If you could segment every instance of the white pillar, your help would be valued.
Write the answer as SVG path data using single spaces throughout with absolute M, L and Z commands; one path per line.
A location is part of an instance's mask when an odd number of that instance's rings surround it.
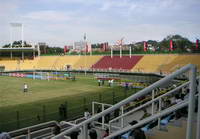
M 10 53 L 10 57 L 12 60 L 12 50 Z
M 124 126 L 124 117 L 123 119 L 124 111 L 124 107 L 122 105 L 121 110 L 121 116 L 122 114 L 121 121 L 121 130 Z
M 200 137 L 200 79 L 197 80 L 199 81 L 198 88 L 198 105 L 197 118 L 197 131 L 196 129 L 197 132 L 196 139 L 199 139 Z
M 193 66 L 190 71 L 189 73 L 190 75 L 189 77 L 190 81 L 190 85 L 189 89 L 190 87 L 189 97 L 188 112 L 187 128 L 186 135 L 186 139 L 193 139 L 193 132 L 194 126 L 193 128 L 194 118 L 194 113 L 195 103 L 194 99 L 195 101 L 196 85 L 196 68 L 197 67 Z
M 131 59 L 131 45 L 129 48 L 129 55 Z
M 113 49 L 111 45 L 111 59 L 113 56 Z
M 24 60 L 24 52 L 22 52 L 22 60 Z
M 105 117 L 106 116 L 102 116 L 102 129 L 104 129 Z M 104 111 L 104 104 L 102 104 L 102 111 Z
M 33 78 L 35 81 L 35 69 L 33 72 Z
M 120 59 L 122 56 L 122 46 L 120 44 Z
M 152 101 L 154 100 L 155 96 L 155 92 L 156 91 L 152 90 Z M 154 102 L 152 102 L 152 115 L 154 114 Z
M 84 124 L 82 130 L 82 139 L 88 139 L 88 131 L 87 124 Z
M 85 46 L 85 53 L 84 60 L 84 64 L 85 76 L 86 74 L 86 55 L 87 51 L 86 50 L 88 50 L 87 46 L 86 35 L 86 33 L 84 37 Z
M 162 101 L 160 97 L 159 99 L 159 103 L 158 101 L 159 105 L 159 110 L 158 110 L 160 113 L 162 106 L 161 108 L 162 104 Z M 162 128 L 160 126 L 160 124 L 161 118 L 158 118 L 158 129 Z

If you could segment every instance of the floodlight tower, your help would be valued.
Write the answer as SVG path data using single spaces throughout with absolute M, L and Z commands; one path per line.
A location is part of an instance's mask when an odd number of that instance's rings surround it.
M 84 63 L 85 69 L 85 76 L 86 74 L 86 55 L 87 51 L 86 53 L 87 49 L 86 46 L 87 48 L 87 46 L 86 33 L 84 33 L 84 39 L 85 51 Z
M 13 43 L 12 36 L 13 38 L 13 33 L 12 29 L 17 27 L 20 28 L 21 28 L 21 37 L 22 43 L 22 47 L 24 47 L 24 25 L 21 23 L 10 23 L 10 40 L 11 48 Z

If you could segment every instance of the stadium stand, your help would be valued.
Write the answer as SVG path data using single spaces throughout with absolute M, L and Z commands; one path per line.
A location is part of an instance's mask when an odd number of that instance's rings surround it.
M 120 56 L 113 56 L 113 58 L 112 58 L 109 56 L 104 56 L 104 57 L 100 59 L 97 63 L 92 66 L 92 68 L 97 69 L 122 69 L 129 70 L 133 68 L 139 61 L 142 57 L 143 56 L 132 56 L 131 58 L 128 56 L 122 56 L 120 59 Z
M 19 66 L 18 61 L 20 60 L 0 60 L 0 65 L 5 66 L 5 70 L 18 70 L 19 68 Z
M 54 69 L 61 70 L 66 69 L 66 66 L 69 65 L 71 69 L 76 69 L 78 70 L 83 68 L 86 67 L 86 69 L 105 69 L 130 70 L 133 72 L 159 73 L 161 72 L 164 73 L 170 73 L 182 67 L 187 64 L 193 64 L 197 65 L 197 69 L 199 69 L 200 68 L 199 55 L 177 55 L 168 54 L 164 55 L 145 55 L 141 56 L 135 55 L 130 58 L 129 56 L 122 56 L 122 59 L 118 56 L 113 56 L 113 59 L 109 56 L 43 56 L 37 57 L 33 60 L 29 59 L 21 60 L 18 58 L 13 58 L 12 60 L 8 58 L 1 58 L 0 60 L 0 64 L 1 66 L 5 66 L 5 71 L 12 70 L 16 70 L 47 69 L 49 70 Z
M 199 60 L 200 56 L 198 55 L 178 55 L 180 56 L 176 56 L 172 61 L 169 62 L 171 63 L 165 63 L 162 68 L 163 71 L 167 71 L 172 72 L 177 70 L 178 69 L 179 69 L 184 66 L 188 64 L 195 64 L 197 67 L 197 69 L 200 69 L 200 62 Z
M 64 68 L 68 65 L 70 65 L 71 68 L 74 68 L 75 63 L 76 63 L 80 60 L 80 56 L 59 56 L 58 58 L 57 56 L 57 60 L 56 58 L 52 66 L 54 70 L 55 69 L 66 69 Z
M 80 59 L 76 62 L 78 63 L 74 63 L 76 64 L 72 67 L 75 69 L 80 69 L 84 68 L 88 69 L 92 67 L 92 65 L 93 65 L 99 61 L 103 56 L 80 56 Z
M 39 69 L 52 69 L 53 66 L 57 58 L 59 58 L 59 56 L 40 56 L 42 57 L 38 57 L 38 62 L 36 68 Z
M 20 60 L 19 64 L 20 66 L 20 70 L 31 70 L 36 68 L 38 62 L 38 58 L 33 59 L 35 60 Z
M 134 72 L 159 72 L 164 68 L 162 67 L 166 64 L 168 64 L 174 60 L 177 56 L 178 55 L 144 55 L 140 61 L 136 64 L 132 70 Z

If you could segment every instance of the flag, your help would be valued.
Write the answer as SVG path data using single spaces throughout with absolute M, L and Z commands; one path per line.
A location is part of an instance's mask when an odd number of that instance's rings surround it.
M 117 40 L 117 44 L 120 45 L 124 44 L 123 43 L 123 39 L 125 39 L 123 38 L 119 40 Z
M 86 54 L 88 51 L 88 44 L 86 42 L 85 49 Z
M 87 43 L 87 52 L 91 52 L 92 50 L 91 44 L 89 43 Z
M 199 40 L 197 38 L 196 43 L 196 49 L 200 48 L 199 47 L 198 44 L 199 46 Z
M 144 50 L 146 53 L 147 49 L 147 43 L 148 42 L 144 41 Z
M 174 41 L 170 40 L 170 51 L 173 51 L 173 42 Z
M 68 47 L 66 46 L 64 46 L 64 53 L 68 52 Z

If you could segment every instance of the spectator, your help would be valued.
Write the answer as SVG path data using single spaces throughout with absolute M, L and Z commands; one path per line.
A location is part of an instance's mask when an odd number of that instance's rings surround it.
M 175 118 L 176 120 L 180 118 L 181 118 L 183 113 L 182 114 L 183 109 L 184 108 L 177 110 L 175 113 Z M 180 98 L 179 94 L 175 94 L 175 102 L 173 103 L 178 104 L 182 102 L 181 96 Z
M 172 105 L 171 100 L 167 99 L 165 102 L 165 103 L 164 107 L 167 108 L 171 107 Z
M 94 129 L 90 126 L 87 128 L 89 129 L 89 133 L 90 139 L 97 139 L 97 133 L 95 129 Z
M 86 120 L 90 118 L 91 115 L 90 114 L 88 110 L 88 108 L 86 108 L 84 114 L 84 116 Z
M 37 116 L 37 120 L 40 121 L 41 119 L 39 113 Z
M 59 111 L 60 119 L 64 118 L 63 117 L 63 110 L 62 106 L 63 108 L 62 104 L 63 105 L 62 103 L 59 107 Z
M 63 104 L 62 106 L 63 116 L 65 119 L 67 116 L 67 110 L 66 105 Z
M 99 78 L 98 82 L 98 86 L 101 86 L 101 80 Z
M 142 120 L 150 116 L 151 114 L 146 111 L 148 110 L 144 109 L 143 110 L 144 113 L 140 120 Z
M 181 102 L 182 101 L 180 96 L 178 95 L 180 94 L 175 94 L 175 104 L 177 104 Z
M 105 82 L 103 78 L 102 83 L 102 85 L 104 85 L 104 81 Z
M 129 139 L 146 139 L 146 135 L 145 137 L 144 131 L 141 130 L 139 126 L 138 128 L 136 128 L 131 131 Z M 129 124 L 132 126 L 138 123 L 138 122 L 134 120 L 135 121 L 133 121 Z
M 75 74 L 72 78 L 72 81 L 75 81 L 76 79 Z
M 120 112 L 120 109 L 116 109 L 114 112 L 114 116 L 115 118 L 119 116 Z
M 109 123 L 110 119 L 110 113 L 109 113 L 105 115 L 105 123 Z
M 59 111 L 60 119 L 65 119 L 67 115 L 66 105 L 62 104 L 59 106 Z
M 0 130 L 0 139 L 11 139 L 10 135 L 6 132 L 1 132 Z
M 102 107 L 98 106 L 97 111 L 97 113 L 100 113 L 101 112 L 101 108 Z M 102 122 L 102 118 L 100 117 L 98 120 L 99 124 L 100 123 Z
M 79 131 L 78 130 L 76 131 L 71 132 L 71 134 L 69 135 L 71 139 L 78 139 Z
M 57 135 L 61 133 L 61 129 L 60 125 L 56 124 L 56 126 L 54 128 L 54 135 Z
M 125 84 L 125 90 L 127 91 L 129 89 L 129 85 L 127 81 Z
M 108 80 L 108 85 L 110 88 L 111 84 L 111 80 Z
M 110 86 L 113 86 L 114 81 L 113 78 L 110 82 Z
M 105 131 L 104 136 L 103 134 L 103 138 L 109 136 L 109 130 L 108 127 Z

